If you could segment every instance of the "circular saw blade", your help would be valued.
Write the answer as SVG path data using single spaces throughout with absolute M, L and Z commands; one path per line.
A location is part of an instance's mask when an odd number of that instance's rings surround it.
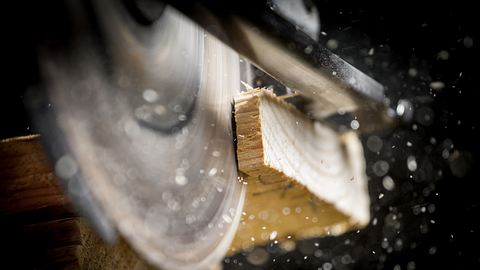
M 136 250 L 152 263 L 166 269 L 205 268 L 220 261 L 228 249 L 238 224 L 245 195 L 243 185 L 238 182 L 231 123 L 231 104 L 234 93 L 239 91 L 240 83 L 239 59 L 238 55 L 204 32 L 173 9 L 166 7 L 160 19 L 148 27 L 137 25 L 118 1 L 100 1 L 93 10 L 95 21 L 81 3 L 71 3 L 75 34 L 62 50 L 42 50 L 41 63 L 44 74 L 47 98 L 52 105 L 53 121 L 40 121 L 41 130 L 59 130 L 48 137 L 46 143 L 50 150 L 59 153 L 58 148 L 64 148 L 61 155 L 54 155 L 55 168 L 60 177 L 64 178 L 69 193 L 78 195 L 80 189 L 68 179 L 81 174 L 81 182 L 108 219 Z

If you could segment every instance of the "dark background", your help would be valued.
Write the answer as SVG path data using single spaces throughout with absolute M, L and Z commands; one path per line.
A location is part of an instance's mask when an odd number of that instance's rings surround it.
M 479 166 L 480 144 L 478 102 L 477 66 L 479 40 L 478 11 L 473 1 L 438 1 L 431 3 L 407 0 L 403 1 L 377 1 L 355 4 L 337 1 L 315 1 L 320 11 L 322 34 L 320 41 L 325 44 L 332 38 L 339 42 L 335 52 L 388 87 L 388 94 L 393 98 L 408 98 L 414 104 L 415 112 L 413 122 L 403 125 L 392 131 L 385 131 L 376 135 L 382 138 L 383 146 L 378 153 L 365 149 L 370 180 L 369 185 L 372 202 L 372 217 L 378 221 L 362 230 L 341 236 L 297 242 L 296 251 L 285 253 L 272 244 L 266 247 L 272 259 L 258 268 L 292 269 L 316 269 L 320 267 L 338 269 L 426 269 L 450 267 L 454 269 L 480 269 L 480 228 L 478 203 L 480 174 Z M 0 139 L 33 133 L 23 106 L 23 94 L 26 89 L 35 88 L 39 82 L 36 47 L 43 38 L 42 31 L 52 16 L 61 16 L 63 10 L 56 8 L 55 1 L 22 1 L 2 7 L 2 44 L 3 86 L 0 92 Z M 395 188 L 390 192 L 382 187 L 383 173 L 376 172 L 374 164 L 380 160 L 389 163 L 388 175 L 395 181 Z M 225 259 L 226 268 L 254 268 L 247 259 L 248 253 Z M 413 172 L 407 170 L 408 156 L 415 156 L 418 168 Z M 438 91 L 430 88 L 432 81 L 441 81 L 446 86 Z M 366 142 L 372 134 L 365 134 L 362 139 Z M 449 52 L 447 58 L 441 51 Z M 414 68 L 417 76 L 411 76 Z M 385 195 L 379 200 L 380 193 Z

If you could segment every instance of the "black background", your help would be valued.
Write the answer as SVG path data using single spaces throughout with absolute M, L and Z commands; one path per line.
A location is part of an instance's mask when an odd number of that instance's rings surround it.
M 409 98 L 416 107 L 414 122 L 399 127 L 395 130 L 378 134 L 383 140 L 383 149 L 377 154 L 366 149 L 368 173 L 371 178 L 369 185 L 372 202 L 372 217 L 377 219 L 377 225 L 370 224 L 366 229 L 341 236 L 298 242 L 296 251 L 284 253 L 272 245 L 267 248 L 274 259 L 259 267 L 281 269 L 316 269 L 330 262 L 334 269 L 428 269 L 450 267 L 454 269 L 480 269 L 480 228 L 478 203 L 480 199 L 479 191 L 480 171 L 479 166 L 480 144 L 478 140 L 480 126 L 477 93 L 480 89 L 477 82 L 479 33 L 478 10 L 473 1 L 438 1 L 431 3 L 407 0 L 403 1 L 376 1 L 365 3 L 351 3 L 336 1 L 316 1 L 320 12 L 322 30 L 327 34 L 321 36 L 320 42 L 325 43 L 330 39 L 336 39 L 339 45 L 335 52 L 388 87 L 388 93 L 393 98 Z M 2 48 L 3 82 L 0 94 L 0 139 L 32 133 L 28 118 L 23 108 L 23 91 L 37 85 L 39 80 L 36 49 L 45 27 L 52 27 L 49 23 L 51 16 L 62 16 L 62 10 L 57 8 L 55 1 L 22 1 L 2 7 Z M 385 191 L 381 183 L 383 177 L 376 176 L 371 167 L 377 160 L 386 160 L 390 165 L 389 174 L 395 182 L 395 190 Z M 252 268 L 245 257 L 249 254 L 240 254 L 224 261 L 227 268 Z M 407 170 L 406 159 L 412 155 L 416 157 L 418 168 L 414 173 Z M 446 87 L 440 90 L 432 90 L 429 85 L 433 81 L 442 81 Z M 345 264 L 340 259 L 348 254 L 354 262 Z M 439 57 L 439 51 L 447 51 L 449 56 L 446 61 Z M 408 71 L 411 67 L 417 69 L 417 77 L 409 76 Z M 473 46 L 464 46 L 465 37 L 473 39 Z M 391 251 L 381 246 L 384 238 L 388 240 Z M 434 204 L 434 211 L 417 211 Z M 463 174 L 454 173 L 457 166 L 462 166 Z M 434 120 L 425 121 L 425 114 Z M 363 140 L 368 140 L 369 135 L 364 135 Z M 384 198 L 378 199 L 380 193 L 384 194 Z M 406 147 L 407 141 L 413 144 Z M 369 55 L 372 47 L 374 53 Z

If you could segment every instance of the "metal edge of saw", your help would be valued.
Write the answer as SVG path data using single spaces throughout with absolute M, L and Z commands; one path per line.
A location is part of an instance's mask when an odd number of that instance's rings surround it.
M 202 30 L 170 7 L 165 7 L 159 19 L 149 25 L 138 24 L 119 1 L 100 1 L 96 3 L 69 1 L 67 5 L 71 30 L 56 43 L 42 46 L 39 50 L 39 60 L 44 84 L 35 91 L 30 91 L 28 105 L 61 182 L 74 204 L 89 220 L 105 240 L 113 242 L 117 231 L 149 262 L 164 269 L 207 268 L 221 261 L 232 239 L 239 221 L 245 196 L 244 186 L 238 182 L 231 122 L 231 104 L 234 93 L 239 91 L 240 85 L 239 57 L 236 53 Z

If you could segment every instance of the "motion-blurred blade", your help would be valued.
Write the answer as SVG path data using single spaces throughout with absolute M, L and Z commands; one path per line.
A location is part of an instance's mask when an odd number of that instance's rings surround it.
M 74 34 L 59 48 L 42 50 L 41 62 L 47 89 L 43 98 L 53 105 L 45 114 L 36 117 L 45 138 L 45 142 L 54 160 L 57 174 L 62 178 L 68 192 L 77 204 L 83 206 L 85 213 L 92 213 L 95 206 L 100 212 L 90 217 L 97 226 L 104 227 L 110 222 L 135 249 L 152 263 L 165 269 L 206 268 L 222 259 L 234 235 L 243 204 L 244 194 L 243 187 L 237 180 L 231 121 L 231 102 L 240 85 L 239 56 L 203 31 L 173 9 L 166 7 L 158 20 L 147 26 L 140 24 L 133 19 L 120 1 L 103 1 L 87 9 L 81 2 L 70 1 L 70 8 Z

